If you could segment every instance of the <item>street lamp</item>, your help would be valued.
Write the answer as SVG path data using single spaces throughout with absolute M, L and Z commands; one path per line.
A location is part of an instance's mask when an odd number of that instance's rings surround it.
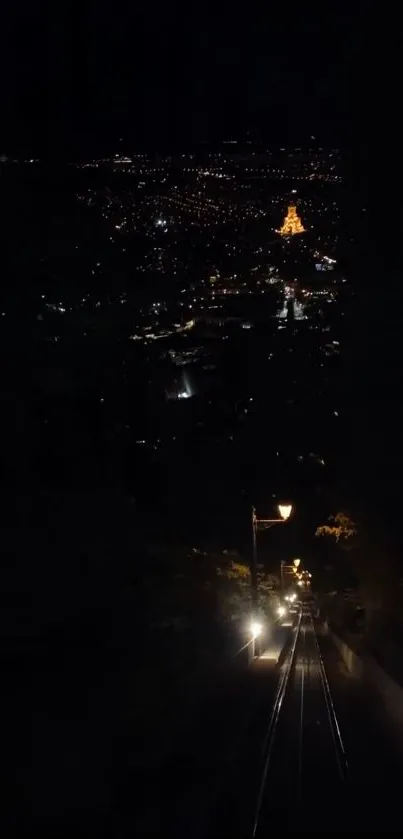
M 277 508 L 279 512 L 279 518 L 273 519 L 259 519 L 256 514 L 256 509 L 252 506 L 252 529 L 253 545 L 251 569 L 251 589 L 252 611 L 252 619 L 256 621 L 258 606 L 258 592 L 257 569 L 257 531 L 268 529 L 278 523 L 285 523 L 289 518 L 292 511 L 292 504 L 280 503 Z M 281 567 L 281 577 L 283 576 Z
M 278 504 L 278 509 L 281 519 L 285 521 L 290 517 L 292 510 L 292 505 L 290 504 Z
M 262 624 L 257 621 L 252 621 L 250 628 L 253 640 L 255 640 L 262 632 Z
M 301 561 L 300 559 L 295 559 L 293 562 L 293 564 L 296 570 L 299 566 Z
M 251 639 L 250 646 L 250 654 L 253 661 L 256 655 L 257 644 L 257 640 L 261 635 L 263 630 L 263 626 L 260 622 L 255 619 L 252 619 L 250 626 Z

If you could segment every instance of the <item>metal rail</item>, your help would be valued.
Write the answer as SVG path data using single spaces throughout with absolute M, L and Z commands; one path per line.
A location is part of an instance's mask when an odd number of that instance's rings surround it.
M 270 765 L 277 727 L 281 712 L 295 658 L 295 654 L 300 631 L 302 616 L 302 609 L 299 617 L 294 640 L 281 675 L 270 719 L 262 749 L 264 763 L 259 788 L 253 822 L 252 837 L 255 837 L 258 827 L 261 809 L 265 791 L 267 777 Z
M 301 799 L 304 773 L 304 748 L 308 748 L 304 741 L 305 717 L 307 713 L 309 722 L 309 704 L 312 717 L 312 698 L 322 696 L 323 713 L 326 713 L 333 745 L 338 778 L 344 782 L 350 777 L 346 753 L 316 633 L 311 612 L 307 616 L 307 623 L 302 623 L 303 610 L 301 610 L 293 643 L 280 679 L 269 724 L 263 744 L 263 768 L 261 773 L 256 805 L 253 817 L 252 839 L 255 838 L 260 827 L 262 807 L 268 791 L 268 776 L 272 768 L 273 748 L 279 728 L 280 716 L 287 723 L 288 737 L 292 737 L 293 730 L 298 749 L 296 765 L 295 790 L 297 800 Z M 297 683 L 297 670 L 292 682 L 297 692 L 294 698 L 294 711 L 288 723 L 288 718 L 281 714 L 290 684 L 290 677 L 300 656 L 301 658 L 301 679 Z M 313 636 L 313 659 L 307 651 L 305 633 L 305 625 Z M 310 664 L 314 665 L 319 679 L 316 683 L 318 687 L 312 687 Z M 297 653 L 297 644 L 303 641 L 302 651 Z M 313 757 L 307 751 L 305 755 L 308 759 Z M 301 623 L 304 638 L 301 639 Z M 308 693 L 319 689 L 319 693 Z
M 324 664 L 317 636 L 313 622 L 311 613 L 310 617 L 319 664 L 321 680 L 324 693 L 329 722 L 332 734 L 333 743 L 335 748 L 336 760 L 340 777 L 343 782 L 349 780 L 349 767 L 340 727 L 332 698 Z

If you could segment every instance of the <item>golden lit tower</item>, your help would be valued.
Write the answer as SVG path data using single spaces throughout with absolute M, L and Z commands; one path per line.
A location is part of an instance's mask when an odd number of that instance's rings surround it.
M 296 206 L 294 204 L 290 204 L 288 208 L 287 214 L 284 220 L 282 227 L 277 232 L 284 236 L 290 236 L 303 233 L 305 230 L 299 217 L 296 210 Z

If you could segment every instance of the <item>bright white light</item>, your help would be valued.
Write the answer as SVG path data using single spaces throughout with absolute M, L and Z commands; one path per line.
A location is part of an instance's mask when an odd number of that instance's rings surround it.
M 252 621 L 250 628 L 253 638 L 257 638 L 261 633 L 263 628 L 261 623 L 254 621 Z
M 294 564 L 295 568 L 298 568 L 300 564 L 301 560 L 297 558 L 293 562 L 293 566 Z
M 286 520 L 290 517 L 292 510 L 292 505 L 290 504 L 279 504 L 278 506 L 278 510 L 280 515 L 282 519 Z
M 279 617 L 283 617 L 284 616 L 286 612 L 286 608 L 283 606 L 279 606 L 277 612 Z
M 299 580 L 297 584 L 299 585 L 297 586 L 303 586 L 303 581 L 301 580 Z
M 307 319 L 307 317 L 304 313 L 304 308 L 303 304 L 297 301 L 294 301 L 294 316 L 296 320 L 302 320 Z

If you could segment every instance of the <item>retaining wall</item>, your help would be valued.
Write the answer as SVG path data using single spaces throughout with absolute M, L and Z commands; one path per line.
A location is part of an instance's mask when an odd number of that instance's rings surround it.
M 330 634 L 348 670 L 353 676 L 364 680 L 368 687 L 378 699 L 392 724 L 396 733 L 403 742 L 403 687 L 397 683 L 385 672 L 371 655 L 363 652 L 358 655 L 348 644 L 333 633 Z
M 331 637 L 339 652 L 342 659 L 351 675 L 357 678 L 361 678 L 363 675 L 363 659 L 359 656 L 348 646 L 346 642 L 333 633 L 331 633 Z

